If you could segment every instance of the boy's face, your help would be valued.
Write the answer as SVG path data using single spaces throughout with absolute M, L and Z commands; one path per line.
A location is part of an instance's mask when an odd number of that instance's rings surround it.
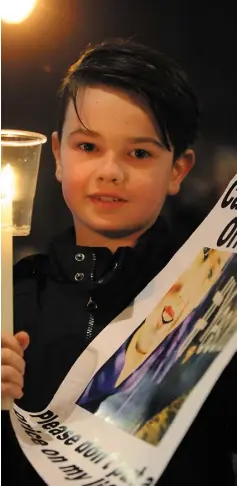
M 173 164 L 173 151 L 168 151 L 164 146 L 149 110 L 133 97 L 121 91 L 103 86 L 81 88 L 78 93 L 78 114 L 85 127 L 79 121 L 72 102 L 69 103 L 66 114 L 61 143 L 60 144 L 56 133 L 52 135 L 54 156 L 56 160 L 56 177 L 61 182 L 64 198 L 73 216 L 77 235 L 84 230 L 113 238 L 120 238 L 134 234 L 141 234 L 153 224 L 158 216 L 167 195 L 175 195 L 179 190 L 180 184 L 194 162 L 193 152 L 189 150 Z

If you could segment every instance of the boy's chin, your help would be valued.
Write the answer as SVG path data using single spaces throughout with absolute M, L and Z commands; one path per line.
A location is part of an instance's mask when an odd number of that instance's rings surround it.
M 141 226 L 131 227 L 118 226 L 116 227 L 110 226 L 112 227 L 104 227 L 100 227 L 94 228 L 96 232 L 102 236 L 103 236 L 110 239 L 123 239 L 142 231 L 143 228 Z M 144 230 L 145 232 L 145 227 Z

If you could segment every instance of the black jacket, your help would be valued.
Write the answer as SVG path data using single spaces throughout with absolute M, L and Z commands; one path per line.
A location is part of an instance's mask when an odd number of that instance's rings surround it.
M 137 295 L 167 263 L 175 252 L 173 242 L 162 220 L 158 219 L 155 225 L 146 234 L 142 236 L 135 249 L 121 247 L 113 256 L 107 248 L 87 248 L 75 246 L 74 230 L 69 231 L 54 240 L 49 249 L 48 255 L 36 255 L 20 261 L 14 268 L 14 298 L 15 332 L 22 330 L 29 332 L 31 341 L 29 348 L 25 353 L 26 365 L 24 396 L 18 403 L 21 408 L 34 412 L 44 409 L 49 403 L 68 371 L 91 340 L 115 317 L 134 300 Z M 171 461 L 159 482 L 159 486 L 181 485 L 186 486 L 213 486 L 217 483 L 226 486 L 234 486 L 234 480 L 231 461 L 231 452 L 236 445 L 237 405 L 237 355 L 225 370 Z M 8 414 L 3 412 L 2 426 L 3 468 L 3 484 L 14 485 L 28 484 L 39 486 L 44 484 L 25 458 L 19 447 L 9 422 Z

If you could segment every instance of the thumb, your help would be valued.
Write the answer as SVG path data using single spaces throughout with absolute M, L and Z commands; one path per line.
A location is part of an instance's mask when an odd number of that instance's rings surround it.
M 23 351 L 25 351 L 29 345 L 30 340 L 29 336 L 26 332 L 22 331 L 14 335 L 16 340 L 17 340 Z

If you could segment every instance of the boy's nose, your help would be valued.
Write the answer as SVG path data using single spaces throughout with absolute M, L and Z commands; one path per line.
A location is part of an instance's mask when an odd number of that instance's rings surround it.
M 121 184 L 124 180 L 124 172 L 122 167 L 120 163 L 113 157 L 109 157 L 109 158 L 103 161 L 101 161 L 101 163 L 98 168 L 97 173 L 97 180 L 101 182 L 104 182 L 116 184 Z

